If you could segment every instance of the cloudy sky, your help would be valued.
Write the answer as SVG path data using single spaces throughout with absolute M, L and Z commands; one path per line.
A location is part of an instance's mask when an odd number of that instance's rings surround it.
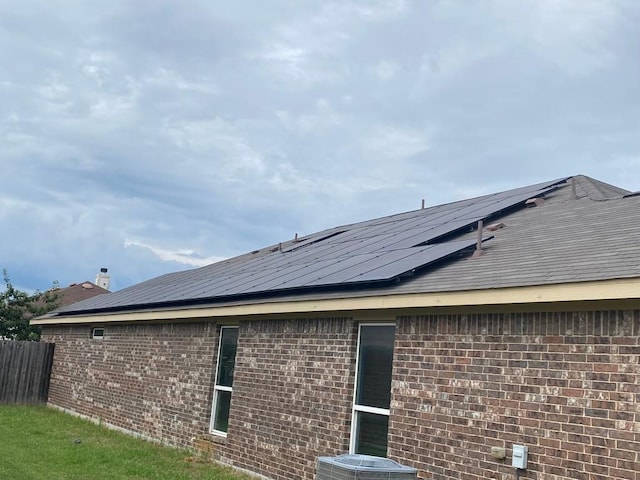
M 640 3 L 635 0 L 233 0 L 179 0 L 76 1 L 0 0 L 0 267 L 7 269 L 15 286 L 25 289 L 47 289 L 55 279 L 62 285 L 93 279 L 100 267 L 109 267 L 113 291 L 166 272 L 198 266 L 325 228 L 418 208 L 423 198 L 432 205 L 580 173 L 632 190 L 640 190 Z

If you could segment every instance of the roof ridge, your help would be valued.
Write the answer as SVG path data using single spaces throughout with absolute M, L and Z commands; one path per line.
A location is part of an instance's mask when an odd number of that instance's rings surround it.
M 622 198 L 625 195 L 629 194 L 630 191 L 585 175 L 579 174 L 572 177 L 572 178 L 576 183 L 576 193 L 579 198 L 588 198 L 594 201 L 603 201 Z

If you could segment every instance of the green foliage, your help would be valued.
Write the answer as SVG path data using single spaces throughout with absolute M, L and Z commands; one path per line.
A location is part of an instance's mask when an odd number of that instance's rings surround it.
M 30 319 L 42 315 L 58 307 L 58 295 L 54 289 L 46 292 L 37 292 L 30 294 L 16 289 L 12 284 L 6 270 L 3 270 L 4 290 L 0 292 L 0 339 L 38 341 L 40 337 L 40 327 L 30 325 Z
M 165 447 L 111 430 L 84 420 L 46 407 L 0 406 L 0 479 L 15 480 L 239 480 L 252 480 L 246 476 L 215 464 L 206 458 L 193 452 Z

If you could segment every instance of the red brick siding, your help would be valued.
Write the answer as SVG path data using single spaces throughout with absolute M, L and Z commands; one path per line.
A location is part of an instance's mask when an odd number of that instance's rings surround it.
M 277 480 L 314 479 L 316 462 L 318 455 L 334 455 L 346 452 L 348 447 L 353 388 L 357 326 L 351 319 L 335 318 L 331 319 L 314 319 L 241 322 L 227 444 L 218 448 L 218 458 Z
M 90 326 L 43 327 L 43 340 L 56 343 L 50 386 L 49 403 L 107 422 L 116 426 L 177 446 L 193 446 L 192 438 L 208 431 L 217 340 L 215 324 L 195 323 L 123 325 L 111 324 L 106 326 L 104 340 L 92 340 Z
M 224 440 L 208 433 L 219 330 L 214 323 L 123 325 L 106 325 L 104 340 L 90 340 L 91 326 L 47 327 L 43 329 L 43 339 L 56 344 L 49 399 L 52 404 L 176 446 L 198 446 L 209 449 L 213 456 L 228 463 L 281 480 L 298 478 L 313 479 L 317 456 L 344 453 L 348 447 L 357 336 L 357 326 L 348 318 L 241 322 L 228 437 Z
M 529 467 L 522 477 L 540 480 L 580 479 L 640 479 L 640 311 L 611 312 L 429 316 L 399 317 L 397 330 L 389 439 L 389 456 L 419 469 L 421 477 L 435 480 L 497 478 L 513 478 L 509 451 L 515 442 L 529 445 Z M 177 446 L 194 446 L 192 439 L 219 459 L 278 480 L 313 479 L 317 455 L 335 455 L 348 450 L 358 323 L 346 318 L 265 321 L 241 322 L 228 438 L 207 436 L 219 331 L 214 323 L 106 325 L 104 340 L 90 340 L 90 326 L 45 327 L 43 339 L 56 343 L 49 402 Z M 490 457 L 491 446 L 507 446 L 509 456 L 503 461 Z
M 430 316 L 401 317 L 398 322 L 395 352 L 389 444 L 389 456 L 417 468 L 421 477 L 436 480 L 462 479 L 513 478 L 510 449 L 515 442 L 529 446 L 529 466 L 522 478 L 544 480 L 567 479 L 621 479 L 640 480 L 640 311 L 636 311 Z M 500 461 L 489 455 L 491 446 L 507 447 L 508 457 Z

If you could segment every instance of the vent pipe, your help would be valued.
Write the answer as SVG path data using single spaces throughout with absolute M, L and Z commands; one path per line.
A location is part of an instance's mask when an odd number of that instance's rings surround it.
M 477 236 L 476 249 L 473 254 L 471 258 L 476 258 L 483 255 L 485 253 L 482 249 L 482 242 L 483 226 L 483 222 L 484 221 L 480 220 L 477 225 Z
M 577 200 L 576 181 L 575 177 L 572 177 L 571 182 L 571 200 Z

